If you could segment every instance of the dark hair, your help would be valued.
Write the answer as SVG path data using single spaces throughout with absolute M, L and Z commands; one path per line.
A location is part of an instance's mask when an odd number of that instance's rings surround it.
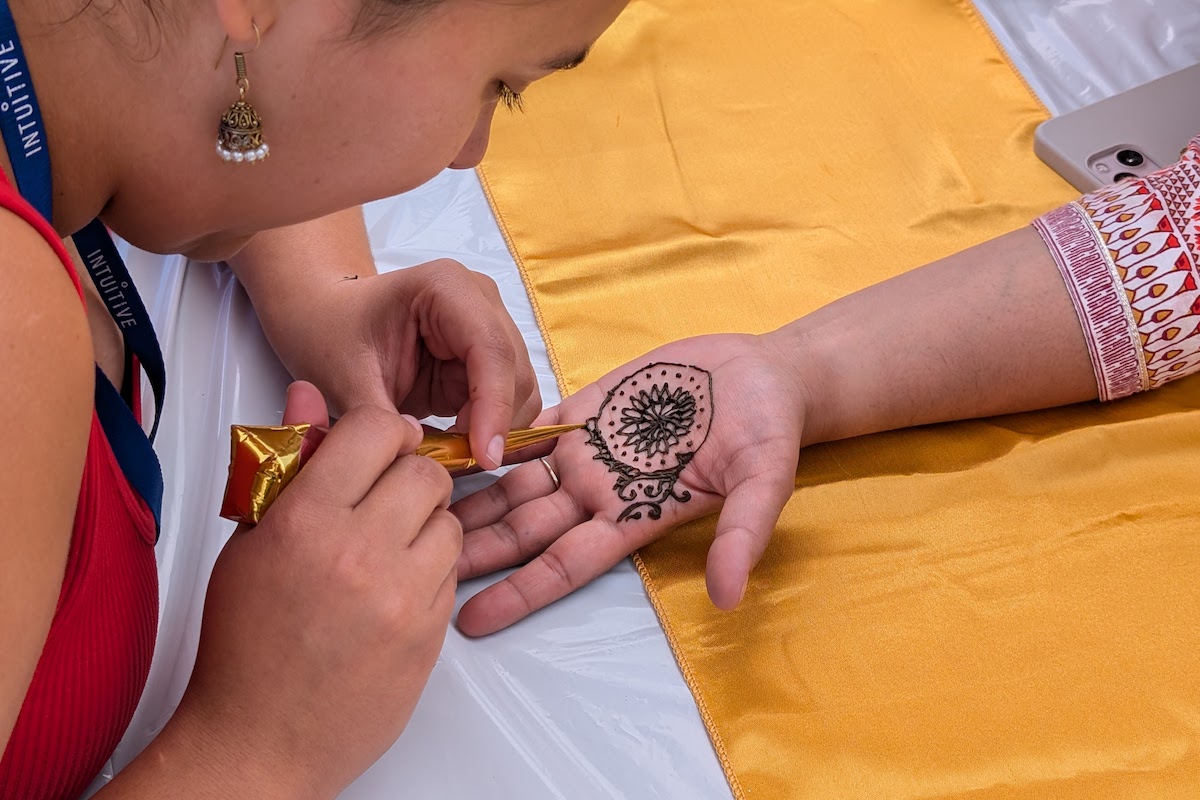
M 163 33 L 171 27 L 176 21 L 171 13 L 170 0 L 141 0 L 142 14 L 126 13 L 136 27 L 134 31 L 118 31 L 121 27 L 109 25 L 108 35 L 112 36 L 139 61 L 153 57 L 161 50 Z M 106 0 L 102 3 L 95 0 L 82 0 L 77 9 L 62 21 L 66 23 L 73 22 L 91 12 L 103 21 L 127 9 L 127 0 Z
M 352 25 L 350 34 L 352 38 L 364 38 L 373 34 L 401 27 L 412 22 L 420 13 L 439 4 L 444 0 L 361 0 L 361 5 Z M 154 38 L 154 33 L 161 33 L 169 27 L 172 21 L 171 0 L 140 0 L 146 14 L 144 32 Z M 83 0 L 77 10 L 69 19 L 74 19 L 89 11 L 97 11 L 103 18 L 125 5 L 126 0 L 110 0 L 101 4 L 94 0 Z
M 351 37 L 361 38 L 402 27 L 412 22 L 418 15 L 436 5 L 440 4 L 443 0 L 362 0 L 359 10 L 351 30 Z

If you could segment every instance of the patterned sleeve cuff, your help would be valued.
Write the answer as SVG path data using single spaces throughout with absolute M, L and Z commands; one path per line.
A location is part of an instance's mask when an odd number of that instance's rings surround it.
M 1200 137 L 1196 137 L 1178 164 L 1143 178 L 1107 187 L 1041 217 L 1033 223 L 1055 258 L 1081 322 L 1094 367 L 1101 400 L 1112 400 L 1159 386 L 1200 369 L 1200 277 L 1198 273 L 1200 217 Z

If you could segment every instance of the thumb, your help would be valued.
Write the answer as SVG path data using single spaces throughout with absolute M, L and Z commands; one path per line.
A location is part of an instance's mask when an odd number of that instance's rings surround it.
M 732 610 L 740 603 L 745 593 L 750 573 L 764 553 L 785 505 L 791 497 L 795 484 L 795 464 L 790 470 L 785 468 L 758 474 L 735 484 L 729 493 L 718 519 L 714 541 L 708 553 L 706 571 L 707 591 L 714 605 L 723 610 Z
M 311 383 L 304 381 L 295 381 L 287 388 L 286 403 L 282 421 L 284 425 L 293 425 L 307 423 L 323 427 L 330 425 L 328 408 L 325 400 L 320 391 Z

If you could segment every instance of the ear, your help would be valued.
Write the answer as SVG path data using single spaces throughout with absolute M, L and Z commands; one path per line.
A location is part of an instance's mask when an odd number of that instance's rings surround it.
M 260 34 L 264 36 L 277 20 L 280 12 L 288 0 L 215 0 L 217 15 L 223 29 L 233 47 L 248 51 L 253 49 L 258 38 L 254 30 L 256 25 Z

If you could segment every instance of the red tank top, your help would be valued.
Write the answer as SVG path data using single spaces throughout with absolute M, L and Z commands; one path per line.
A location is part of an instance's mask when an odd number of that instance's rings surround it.
M 126 480 L 94 410 L 71 542 L 57 608 L 40 659 L 0 764 L 0 800 L 75 800 L 101 771 L 129 724 L 147 678 L 156 635 L 158 592 L 154 544 L 156 532 L 153 514 Z M 0 174 L 0 206 L 22 217 L 48 241 L 64 264 L 83 300 L 79 279 L 64 246 L 48 222 L 26 203 Z

